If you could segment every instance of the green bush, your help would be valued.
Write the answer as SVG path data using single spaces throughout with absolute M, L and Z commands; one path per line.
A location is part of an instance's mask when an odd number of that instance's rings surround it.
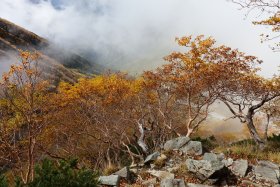
M 96 187 L 98 184 L 97 173 L 85 168 L 78 169 L 77 165 L 78 163 L 77 159 L 66 161 L 62 161 L 56 162 L 51 160 L 45 159 L 47 160 L 43 160 L 42 164 L 36 166 L 34 180 L 28 184 L 24 184 L 18 181 L 19 180 L 15 181 L 15 186 L 20 187 Z
M 0 175 L 0 187 L 8 187 L 8 183 L 6 178 L 3 174 L 1 177 Z

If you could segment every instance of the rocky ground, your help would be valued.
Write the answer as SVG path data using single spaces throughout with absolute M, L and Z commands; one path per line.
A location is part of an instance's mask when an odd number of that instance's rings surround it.
M 198 141 L 193 141 L 186 137 L 178 137 L 178 138 L 170 140 L 165 143 L 162 152 L 156 152 L 148 156 L 142 164 L 134 165 L 129 167 L 125 167 L 117 172 L 109 176 L 101 176 L 99 180 L 102 185 L 107 186 L 143 186 L 152 187 L 156 186 L 167 187 L 196 187 L 219 186 L 245 186 L 256 187 L 269 186 L 280 187 L 279 181 L 280 177 L 280 169 L 278 164 L 268 161 L 260 160 L 255 163 L 250 163 L 248 160 L 240 159 L 235 160 L 226 156 L 222 153 L 204 152 L 202 147 L 202 143 Z

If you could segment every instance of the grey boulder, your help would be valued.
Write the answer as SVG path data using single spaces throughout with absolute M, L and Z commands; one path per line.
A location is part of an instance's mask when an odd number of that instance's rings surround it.
M 183 136 L 167 141 L 164 145 L 164 150 L 168 151 L 171 150 L 179 150 L 179 149 L 190 141 L 190 138 Z
M 219 154 L 209 153 L 205 153 L 203 156 L 203 160 L 212 161 L 222 161 L 224 158 L 224 154 Z
M 245 176 L 248 168 L 248 161 L 246 160 L 241 159 L 239 160 L 234 161 L 230 169 L 231 169 L 232 172 L 237 175 L 243 177 Z
M 280 171 L 279 170 L 279 166 L 271 162 L 267 161 L 259 161 L 257 166 L 254 167 L 254 173 L 256 177 L 256 179 L 261 180 L 265 180 L 269 182 L 274 182 L 272 183 L 278 184 L 279 182 L 279 175 Z
M 121 177 L 122 178 L 128 179 L 129 181 L 131 174 L 129 168 L 130 167 L 125 167 L 120 170 L 114 173 L 114 175 L 117 175 Z
M 156 160 L 160 155 L 160 153 L 158 152 L 156 152 L 147 156 L 144 162 L 144 164 L 147 164 L 151 162 Z
M 216 161 L 200 160 L 187 159 L 186 162 L 187 167 L 189 171 L 195 174 L 199 179 L 204 180 L 211 178 L 214 174 L 218 174 L 223 171 L 224 165 L 221 161 L 217 160 Z
M 120 180 L 120 176 L 116 175 L 112 175 L 108 176 L 100 176 L 99 179 L 100 184 L 105 185 L 112 186 L 116 186 L 118 187 L 119 185 Z
M 222 161 L 226 167 L 230 167 L 233 163 L 233 159 L 231 158 L 226 159 L 222 160 Z
M 197 141 L 189 141 L 187 144 L 180 148 L 180 152 L 181 151 L 186 154 L 191 155 L 202 155 L 202 146 L 201 142 Z

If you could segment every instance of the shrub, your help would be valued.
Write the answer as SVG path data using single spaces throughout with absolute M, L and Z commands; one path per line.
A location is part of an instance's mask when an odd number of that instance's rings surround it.
M 77 159 L 73 159 L 68 161 L 62 161 L 56 162 L 51 160 L 45 159 L 41 165 L 37 165 L 35 169 L 35 176 L 33 181 L 27 184 L 23 184 L 16 181 L 16 186 L 21 187 L 63 187 L 61 186 L 70 187 L 96 187 L 98 184 L 97 173 L 85 168 L 78 169 L 78 163 Z
M 8 183 L 6 177 L 3 175 L 1 175 L 0 178 L 0 186 L 3 187 L 8 187 Z

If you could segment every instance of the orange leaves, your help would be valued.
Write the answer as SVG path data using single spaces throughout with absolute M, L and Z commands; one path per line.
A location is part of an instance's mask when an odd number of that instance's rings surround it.
M 175 41 L 181 46 L 188 46 L 189 45 L 192 38 L 192 36 L 188 36 L 188 37 L 175 38 Z
M 80 79 L 77 84 L 72 85 L 65 83 L 61 83 L 59 87 L 59 91 L 63 98 L 71 102 L 75 100 L 95 101 L 102 105 L 106 105 L 117 104 L 122 102 L 135 96 L 141 89 L 143 80 L 139 79 L 137 80 L 129 79 L 125 74 L 111 74 L 107 75 L 102 75 L 89 79 Z

